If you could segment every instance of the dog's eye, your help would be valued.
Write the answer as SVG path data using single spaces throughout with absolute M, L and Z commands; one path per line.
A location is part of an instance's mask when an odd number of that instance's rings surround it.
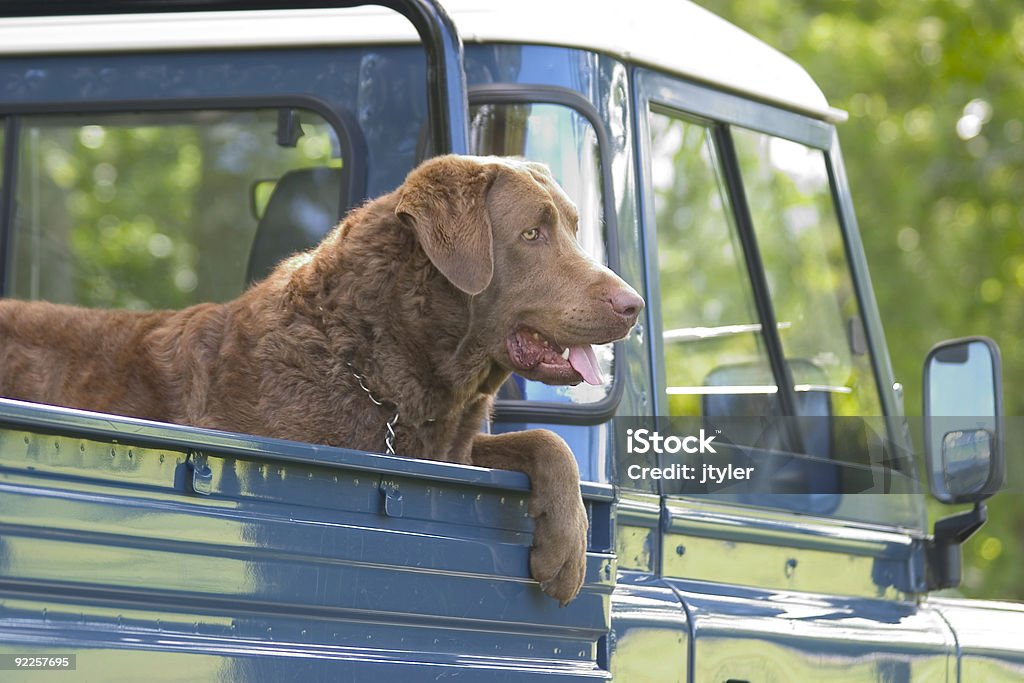
M 541 235 L 541 231 L 537 228 L 531 228 L 531 229 L 524 231 L 521 235 L 524 240 L 529 241 L 536 241 Z

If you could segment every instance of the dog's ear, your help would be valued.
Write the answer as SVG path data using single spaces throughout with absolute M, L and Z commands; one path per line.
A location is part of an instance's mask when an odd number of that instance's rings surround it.
M 400 189 L 395 214 L 413 229 L 421 246 L 432 263 L 454 286 L 471 295 L 479 294 L 490 284 L 494 269 L 492 228 L 485 199 L 497 173 L 497 166 L 462 157 L 450 155 L 431 159 L 412 171 Z

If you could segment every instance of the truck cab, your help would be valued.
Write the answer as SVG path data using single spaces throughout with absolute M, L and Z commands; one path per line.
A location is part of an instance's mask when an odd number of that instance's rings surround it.
M 843 118 L 799 64 L 690 2 L 452 2 L 308 3 L 105 0 L 89 4 L 0 2 L 0 295 L 90 306 L 160 309 L 234 298 L 289 254 L 314 246 L 352 207 L 395 188 L 418 162 L 443 152 L 524 157 L 547 164 L 580 210 L 580 243 L 645 296 L 645 317 L 625 340 L 596 349 L 608 383 L 555 388 L 514 377 L 501 389 L 490 432 L 542 427 L 560 433 L 576 454 L 590 520 L 587 579 L 579 598 L 561 610 L 528 577 L 527 481 L 521 475 L 0 400 L 0 653 L 65 656 L 90 680 L 430 680 L 453 675 L 465 680 L 780 681 L 1011 681 L 1024 677 L 1023 611 L 1016 605 L 940 599 L 930 593 L 959 583 L 959 546 L 984 520 L 984 499 L 1000 489 L 1003 465 L 998 348 L 980 337 L 939 345 L 927 358 L 925 448 L 915 450 L 888 355 L 838 141 Z M 929 490 L 944 502 L 974 505 L 931 530 L 925 508 Z

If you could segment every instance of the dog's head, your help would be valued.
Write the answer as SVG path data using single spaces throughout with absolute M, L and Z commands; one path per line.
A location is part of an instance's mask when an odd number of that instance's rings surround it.
M 601 383 L 602 378 L 591 346 L 621 339 L 632 329 L 645 303 L 638 293 L 610 270 L 589 257 L 576 240 L 578 217 L 575 207 L 544 165 L 526 161 L 493 157 L 444 156 L 427 161 L 412 172 L 400 189 L 395 213 L 411 227 L 429 260 L 454 287 L 476 298 L 474 305 L 481 320 L 478 331 L 494 362 L 525 377 L 551 384 Z

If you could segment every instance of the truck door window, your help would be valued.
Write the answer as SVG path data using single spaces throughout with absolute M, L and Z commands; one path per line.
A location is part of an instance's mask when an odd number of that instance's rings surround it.
M 651 174 L 656 223 L 668 414 L 675 416 L 737 416 L 778 414 L 777 387 L 769 362 L 744 258 L 710 127 L 653 110 L 649 115 Z M 880 416 L 880 401 L 829 183 L 824 153 L 804 145 L 735 127 L 732 134 L 759 255 L 762 262 L 786 362 L 793 379 L 799 416 Z
M 735 127 L 732 134 L 753 224 L 787 362 L 798 394 L 819 394 L 819 401 L 805 399 L 796 405 L 812 410 L 811 406 L 823 407 L 826 397 L 830 416 L 881 416 L 880 400 L 829 182 L 824 152 L 794 142 Z
M 337 176 L 347 160 L 341 160 L 337 133 L 321 116 L 308 110 L 272 108 L 259 109 L 84 114 L 75 116 L 37 115 L 20 117 L 15 208 L 5 282 L 7 296 L 99 307 L 123 307 L 137 309 L 180 308 L 202 301 L 225 301 L 238 295 L 249 285 L 250 253 L 259 232 L 280 208 L 274 206 L 275 184 L 288 185 L 294 227 L 316 233 L 303 237 L 314 244 L 336 223 L 342 184 Z M 277 259 L 307 245 L 298 243 L 280 246 Z
M 574 109 L 560 104 L 539 103 L 521 104 L 482 104 L 470 108 L 470 147 L 474 154 L 522 157 L 547 164 L 557 180 L 577 206 L 579 214 L 579 239 L 584 249 L 597 261 L 607 264 L 605 237 L 600 147 L 597 134 L 589 120 Z M 585 384 L 555 387 L 513 376 L 499 394 L 500 398 L 583 404 L 599 402 L 609 393 L 610 384 L 596 386 Z M 605 377 L 612 377 L 613 344 L 593 347 Z
M 773 401 L 777 391 L 765 347 L 754 299 L 711 128 L 676 116 L 653 111 L 649 112 L 651 178 L 657 231 L 657 253 L 668 414 L 674 416 L 697 416 L 712 412 L 739 415 L 757 414 Z M 757 400 L 729 401 L 735 396 L 753 397 Z
M 890 449 L 883 421 L 862 419 L 881 415 L 880 399 L 833 198 L 824 152 L 804 145 L 734 127 L 709 124 L 655 108 L 648 112 L 650 188 L 653 200 L 665 386 L 661 415 L 673 418 L 699 418 L 701 422 L 670 422 L 715 430 L 718 457 L 757 474 L 719 487 L 685 478 L 661 482 L 662 493 L 717 493 L 745 503 L 826 512 L 838 505 L 837 493 L 891 491 L 914 484 L 887 474 L 913 465 Z M 794 415 L 789 415 L 780 396 L 779 367 L 792 376 Z M 762 321 L 773 317 L 778 336 L 776 344 Z M 784 501 L 780 494 L 822 494 Z

